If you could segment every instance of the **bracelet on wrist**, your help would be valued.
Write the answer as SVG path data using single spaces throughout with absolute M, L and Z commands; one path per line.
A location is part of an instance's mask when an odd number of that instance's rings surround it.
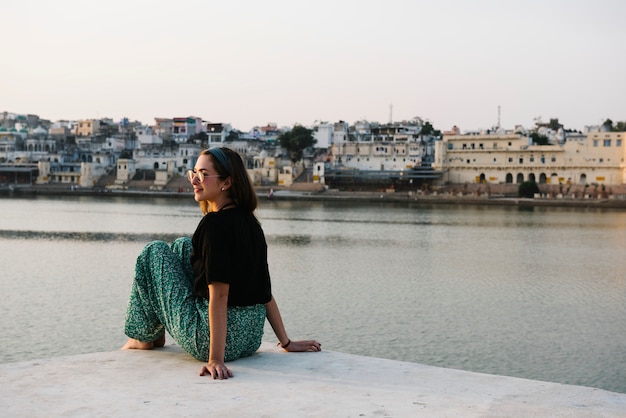
M 290 345 L 291 341 L 289 338 L 288 341 L 286 344 L 283 344 L 279 342 L 279 344 L 281 347 L 281 348 L 285 349 Z

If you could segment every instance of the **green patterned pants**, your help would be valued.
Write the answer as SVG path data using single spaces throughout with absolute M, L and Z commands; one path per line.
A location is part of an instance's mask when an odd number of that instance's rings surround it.
M 155 241 L 146 245 L 137 259 L 134 280 L 126 313 L 125 333 L 128 337 L 146 342 L 153 341 L 160 337 L 167 331 L 181 348 L 199 360 L 208 361 L 210 337 L 208 321 L 208 301 L 195 295 L 193 291 L 193 271 L 190 261 L 192 244 L 190 238 L 179 238 L 170 245 L 161 241 Z M 265 305 L 260 305 L 227 308 L 227 331 L 225 353 L 225 361 L 230 361 L 253 354 L 261 344 L 266 313 Z

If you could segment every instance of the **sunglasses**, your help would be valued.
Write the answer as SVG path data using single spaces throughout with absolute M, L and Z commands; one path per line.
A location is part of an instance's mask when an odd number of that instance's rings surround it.
M 220 175 L 206 175 L 204 171 L 200 170 L 192 169 L 194 170 L 188 170 L 186 174 L 187 174 L 187 177 L 190 182 L 193 182 L 194 178 L 197 177 L 199 181 L 199 182 L 203 182 L 205 178 L 218 177 L 220 177 Z

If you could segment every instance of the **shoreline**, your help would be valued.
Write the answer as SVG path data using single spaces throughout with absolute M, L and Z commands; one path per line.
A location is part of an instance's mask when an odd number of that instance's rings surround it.
M 621 197 L 597 198 L 548 197 L 522 198 L 502 194 L 494 195 L 472 193 L 463 195 L 447 193 L 437 194 L 438 193 L 425 194 L 397 191 L 342 191 L 334 189 L 326 189 L 318 184 L 305 183 L 297 187 L 284 188 L 265 186 L 255 188 L 260 201 L 346 201 L 376 203 L 394 203 L 460 205 L 485 206 L 549 207 L 616 209 L 626 209 L 626 199 Z M 189 198 L 191 191 L 176 189 L 153 190 L 136 188 L 123 189 L 89 188 L 73 188 L 67 185 L 36 185 L 16 186 L 10 187 L 3 184 L 0 188 L 0 196 L 84 196 Z M 275 189 L 273 194 L 270 198 L 268 193 L 270 189 Z

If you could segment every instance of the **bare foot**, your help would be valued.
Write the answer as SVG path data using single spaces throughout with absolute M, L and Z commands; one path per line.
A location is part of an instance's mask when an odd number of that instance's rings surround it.
M 144 342 L 136 339 L 130 338 L 126 343 L 121 349 L 124 350 L 133 349 L 148 350 L 154 348 L 163 347 L 165 344 L 165 332 L 162 336 L 151 342 Z
M 130 338 L 126 343 L 121 349 L 124 350 L 133 349 L 148 350 L 153 348 L 154 344 L 153 342 L 144 342 L 134 339 Z

